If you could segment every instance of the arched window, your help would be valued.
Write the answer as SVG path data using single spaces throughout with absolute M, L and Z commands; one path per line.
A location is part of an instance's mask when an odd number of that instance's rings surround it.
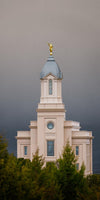
M 52 81 L 53 80 L 49 79 L 49 95 L 52 95 Z

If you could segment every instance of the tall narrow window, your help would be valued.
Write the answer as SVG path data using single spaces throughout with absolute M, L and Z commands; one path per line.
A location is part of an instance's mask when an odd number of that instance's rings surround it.
M 53 80 L 49 79 L 49 95 L 52 95 L 52 81 Z
M 47 143 L 47 156 L 54 156 L 54 141 L 52 140 L 48 140 Z
M 27 155 L 27 146 L 24 146 L 24 155 Z
M 76 169 L 79 170 L 79 163 L 76 163 Z
M 79 155 L 79 146 L 76 146 L 76 155 Z

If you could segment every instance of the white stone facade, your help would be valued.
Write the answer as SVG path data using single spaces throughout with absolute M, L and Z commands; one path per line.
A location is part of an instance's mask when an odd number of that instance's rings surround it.
M 52 56 L 50 56 L 46 64 L 47 70 L 43 68 L 44 71 L 43 71 L 44 75 L 41 79 L 41 92 L 40 103 L 38 104 L 37 113 L 37 121 L 31 121 L 29 126 L 30 130 L 31 131 L 18 131 L 17 134 L 17 157 L 19 158 L 23 158 L 32 160 L 33 156 L 38 148 L 39 150 L 39 154 L 44 156 L 43 157 L 45 158 L 45 162 L 49 162 L 54 161 L 59 158 L 62 152 L 64 145 L 67 145 L 66 144 L 68 140 L 74 151 L 77 158 L 77 167 L 79 170 L 83 162 L 84 162 L 86 168 L 85 170 L 85 174 L 92 174 L 92 141 L 93 137 L 92 136 L 92 132 L 88 131 L 80 131 L 80 124 L 79 122 L 71 121 L 66 121 L 65 116 L 65 107 L 62 101 L 62 90 L 61 86 L 62 82 L 62 77 L 60 77 L 58 73 L 62 73 L 58 71 L 56 76 L 55 71 L 60 70 L 54 60 Z M 52 67 L 51 69 L 49 65 L 53 66 Z M 45 72 L 48 72 L 45 76 Z M 55 68 L 56 65 L 57 70 Z

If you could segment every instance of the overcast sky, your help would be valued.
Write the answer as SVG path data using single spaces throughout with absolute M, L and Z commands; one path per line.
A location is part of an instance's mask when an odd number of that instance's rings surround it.
M 36 109 L 39 102 L 40 94 L 40 73 L 49 55 L 48 47 L 47 43 L 52 41 L 54 48 L 53 54 L 63 74 L 64 78 L 62 83 L 63 95 L 63 101 L 66 107 L 66 119 L 80 121 L 83 130 L 92 130 L 94 135 L 93 150 L 94 173 L 100 173 L 100 0 L 21 0 L 0 0 L 0 129 L 7 137 L 9 144 L 9 152 L 14 152 L 16 156 L 16 142 L 15 137 L 17 133 L 17 130 L 27 130 L 29 125 L 30 120 L 36 120 Z

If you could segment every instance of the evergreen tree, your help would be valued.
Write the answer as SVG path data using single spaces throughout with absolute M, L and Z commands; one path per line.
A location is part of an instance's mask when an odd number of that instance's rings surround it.
M 70 146 L 68 142 L 64 149 L 62 155 L 58 160 L 57 162 L 58 170 L 57 176 L 58 182 L 61 188 L 64 200 L 68 199 L 72 200 L 79 199 L 82 190 L 85 190 L 85 185 L 84 170 L 84 166 L 82 166 L 80 171 L 77 171 L 76 166 L 76 160 L 74 152 Z M 87 193 L 86 190 L 85 192 Z

